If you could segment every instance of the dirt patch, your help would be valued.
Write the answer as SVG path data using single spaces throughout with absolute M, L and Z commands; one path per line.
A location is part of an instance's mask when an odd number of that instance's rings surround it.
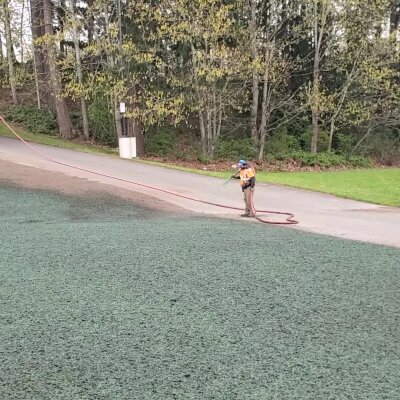
M 141 207 L 156 210 L 162 212 L 177 213 L 181 214 L 189 212 L 181 208 L 162 201 L 154 197 L 104 184 L 77 177 L 70 177 L 58 172 L 45 171 L 27 165 L 0 160 L 0 183 L 7 183 L 30 189 L 44 190 L 61 193 L 74 196 L 90 197 L 105 196 L 113 198 L 117 198 L 132 202 Z

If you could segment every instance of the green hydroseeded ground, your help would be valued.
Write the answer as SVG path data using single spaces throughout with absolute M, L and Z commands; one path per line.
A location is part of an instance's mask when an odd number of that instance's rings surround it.
M 217 219 L 159 214 L 110 197 L 77 198 L 0 186 L 0 400 L 38 400 L 229 399 L 285 400 L 296 399 L 400 399 L 400 250 L 303 233 L 288 229 Z

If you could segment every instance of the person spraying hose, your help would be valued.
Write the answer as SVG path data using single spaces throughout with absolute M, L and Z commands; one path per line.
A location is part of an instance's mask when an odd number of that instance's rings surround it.
M 239 169 L 232 177 L 234 179 L 240 179 L 240 184 L 244 195 L 245 211 L 241 216 L 244 217 L 253 217 L 255 216 L 254 212 L 253 199 L 255 184 L 256 177 L 255 170 L 246 160 L 240 160 L 238 164 L 235 167 Z

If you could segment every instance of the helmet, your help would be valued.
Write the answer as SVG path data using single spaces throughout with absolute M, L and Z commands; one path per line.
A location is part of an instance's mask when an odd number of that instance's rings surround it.
M 239 161 L 238 166 L 238 167 L 242 167 L 247 165 L 247 161 L 242 159 L 242 160 Z

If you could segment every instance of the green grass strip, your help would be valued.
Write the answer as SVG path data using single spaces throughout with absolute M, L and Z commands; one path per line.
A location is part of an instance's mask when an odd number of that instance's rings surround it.
M 400 206 L 400 168 L 390 168 L 388 169 L 368 169 L 325 172 L 268 173 L 261 172 L 258 177 L 262 181 L 269 182 L 333 194 L 339 197 L 363 201 L 378 204 L 393 206 Z

